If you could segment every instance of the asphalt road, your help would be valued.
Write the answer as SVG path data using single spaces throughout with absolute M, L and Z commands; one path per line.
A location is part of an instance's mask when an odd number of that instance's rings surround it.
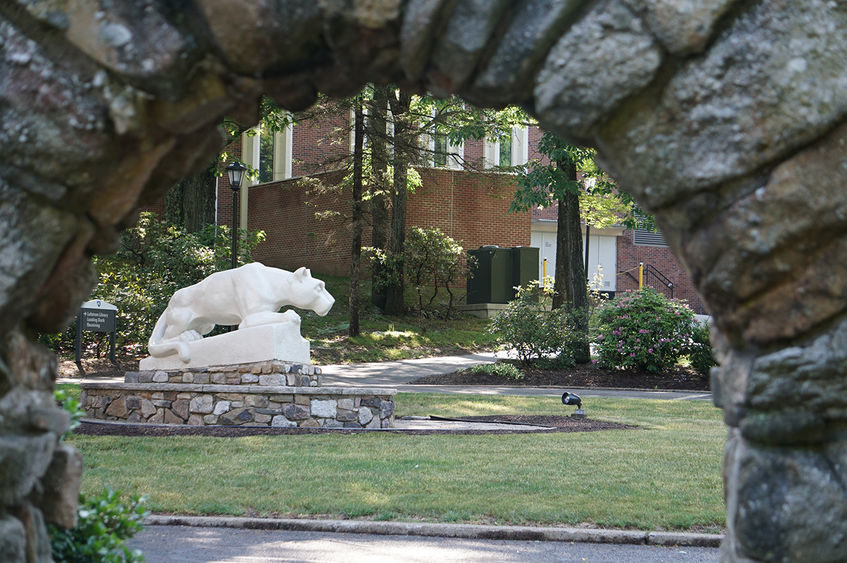
M 670 547 L 541 541 L 479 540 L 432 537 L 392 536 L 359 534 L 306 532 L 175 526 L 148 526 L 144 531 L 130 541 L 129 547 L 143 551 L 149 563 L 213 562 L 230 563 L 288 562 L 355 563 L 411 562 L 430 563 L 434 561 L 520 563 L 559 561 L 633 563 L 656 562 L 719 562 L 719 548 Z

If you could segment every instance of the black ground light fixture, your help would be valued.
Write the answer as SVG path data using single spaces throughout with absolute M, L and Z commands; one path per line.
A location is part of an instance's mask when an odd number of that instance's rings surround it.
M 232 217 L 232 231 L 231 268 L 236 268 L 238 264 L 238 229 L 239 199 L 239 193 L 244 174 L 247 169 L 240 161 L 235 161 L 225 167 L 233 194 Z
M 578 409 L 570 416 L 573 418 L 585 418 L 585 414 L 582 408 L 582 403 L 581 399 L 578 395 L 569 392 L 565 392 L 562 396 L 562 403 L 567 406 L 576 405 Z

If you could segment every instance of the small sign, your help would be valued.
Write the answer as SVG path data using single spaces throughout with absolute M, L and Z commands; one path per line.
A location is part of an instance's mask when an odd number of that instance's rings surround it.
M 82 304 L 77 319 L 77 332 L 75 346 L 76 351 L 75 355 L 76 363 L 81 373 L 85 374 L 80 363 L 81 357 L 81 341 L 82 331 L 99 332 L 106 332 L 111 333 L 110 338 L 110 358 L 113 363 L 116 363 L 115 354 L 115 346 L 116 324 L 117 307 L 109 303 L 102 300 L 92 300 Z
M 116 319 L 117 307 L 102 300 L 93 300 L 83 304 L 80 311 L 81 317 L 82 330 L 97 332 L 114 332 L 116 329 Z

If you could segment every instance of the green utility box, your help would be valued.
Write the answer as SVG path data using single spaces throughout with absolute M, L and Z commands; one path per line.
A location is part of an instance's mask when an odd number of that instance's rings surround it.
M 478 249 L 469 251 L 469 256 L 475 259 L 476 263 L 472 270 L 473 275 L 467 280 L 467 304 L 486 303 L 506 303 L 515 297 L 515 287 L 529 282 L 538 278 L 538 263 L 539 249 L 531 247 L 523 247 L 503 248 L 495 246 L 483 246 Z

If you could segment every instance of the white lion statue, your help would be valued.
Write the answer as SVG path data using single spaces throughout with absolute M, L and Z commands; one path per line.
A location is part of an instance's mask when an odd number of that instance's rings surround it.
M 324 282 L 313 278 L 309 270 L 303 267 L 291 272 L 254 262 L 235 269 L 214 273 L 198 283 L 175 292 L 156 324 L 148 344 L 148 349 L 152 357 L 163 357 L 175 354 L 186 364 L 191 358 L 188 343 L 199 340 L 217 325 L 238 325 L 239 329 L 262 325 L 291 322 L 299 335 L 300 317 L 293 311 L 277 312 L 282 306 L 292 306 L 311 310 L 322 316 L 328 313 L 335 300 L 325 288 Z

